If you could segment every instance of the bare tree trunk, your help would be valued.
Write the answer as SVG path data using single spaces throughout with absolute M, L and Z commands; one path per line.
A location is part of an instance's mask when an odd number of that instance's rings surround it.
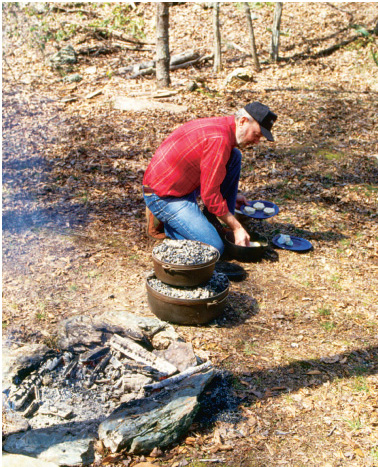
M 243 2 L 245 15 L 246 16 L 247 24 L 250 36 L 251 46 L 251 51 L 254 64 L 255 70 L 259 72 L 261 69 L 259 61 L 257 54 L 255 39 L 251 14 L 248 2 Z
M 282 11 L 283 6 L 283 2 L 276 2 L 276 5 L 274 15 L 273 26 L 272 30 L 271 53 L 271 59 L 274 61 L 278 61 L 279 51 L 280 30 Z
M 213 20 L 214 42 L 214 61 L 213 70 L 216 74 L 218 72 L 222 69 L 221 56 L 221 38 L 219 20 L 219 2 L 215 2 L 213 5 Z
M 168 3 L 158 2 L 157 5 L 156 30 L 157 34 L 156 47 L 156 84 L 158 89 L 169 87 L 170 83 L 169 66 L 170 61 L 169 46 L 169 7 Z

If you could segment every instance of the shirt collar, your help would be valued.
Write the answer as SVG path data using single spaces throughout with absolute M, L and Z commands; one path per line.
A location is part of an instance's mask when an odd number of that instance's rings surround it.
M 229 116 L 227 116 L 227 122 L 230 128 L 232 136 L 231 143 L 232 143 L 232 147 L 235 147 L 236 145 L 236 127 L 235 116 L 233 115 Z

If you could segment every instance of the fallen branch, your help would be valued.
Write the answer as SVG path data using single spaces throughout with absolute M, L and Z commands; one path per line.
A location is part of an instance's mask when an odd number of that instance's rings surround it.
M 149 67 L 149 68 L 141 70 L 138 72 L 130 76 L 129 79 L 135 79 L 135 78 L 140 76 L 151 75 L 156 73 L 156 68 L 154 67 Z
M 316 59 L 323 57 L 329 56 L 339 49 L 344 47 L 357 40 L 361 39 L 362 35 L 360 34 L 354 36 L 339 43 L 333 45 L 325 49 L 323 49 L 315 53 L 300 53 L 290 57 L 279 57 L 279 61 L 284 61 L 288 62 L 293 60 L 295 61 L 297 60 Z M 367 33 L 373 34 L 374 30 L 367 30 Z
M 192 66 L 200 62 L 201 60 L 201 58 L 197 58 L 197 59 L 176 65 L 172 66 L 170 66 L 170 71 L 172 71 L 181 68 L 186 68 L 190 66 Z
M 182 372 L 177 375 L 173 376 L 162 381 L 151 384 L 144 386 L 144 391 L 151 391 L 159 389 L 171 385 L 176 384 L 187 377 L 192 375 L 203 371 L 212 367 L 211 361 L 204 362 L 204 364 L 189 368 Z
M 170 71 L 175 70 L 179 68 L 185 68 L 190 66 L 212 58 L 212 55 L 201 57 L 198 52 L 189 51 L 177 55 L 173 55 L 170 60 Z M 156 73 L 156 63 L 153 59 L 152 61 L 144 62 L 139 64 L 133 65 L 127 67 L 122 70 L 123 73 L 132 72 L 134 73 L 128 79 L 134 79 L 140 76 L 152 75 Z
M 52 7 L 51 11 L 53 12 L 72 13 L 78 13 L 86 15 L 92 17 L 97 17 L 97 15 L 95 12 L 91 11 L 87 11 L 84 9 L 67 9 L 60 6 L 56 6 L 58 5 L 56 4 Z
M 128 97 L 144 97 L 157 99 L 161 98 L 170 97 L 178 94 L 178 91 L 173 91 L 167 90 L 165 91 L 157 91 L 153 93 L 149 92 L 140 92 L 132 93 L 128 94 Z
M 185 68 L 204 62 L 208 60 L 213 59 L 214 55 L 213 54 L 205 56 L 196 58 L 197 59 L 186 61 L 188 62 L 180 62 L 182 63 L 172 65 L 173 62 L 171 60 L 170 71 L 173 71 L 181 68 Z M 154 65 L 149 67 L 150 68 L 142 69 L 129 77 L 127 78 L 131 79 L 134 79 L 140 76 L 151 75 L 156 73 L 155 63 Z M 143 66 L 143 64 L 140 65 Z
M 151 42 L 140 41 L 140 40 L 124 35 L 122 32 L 118 31 L 115 30 L 111 31 L 105 28 L 95 27 L 94 32 L 99 32 L 105 36 L 104 38 L 110 38 L 114 37 L 122 41 L 127 42 L 138 45 L 155 45 L 155 43 Z
M 109 54 L 117 52 L 121 49 L 121 46 L 117 45 L 112 45 L 114 46 L 95 46 L 82 48 L 78 50 L 77 49 L 77 54 L 82 55 L 90 55 Z

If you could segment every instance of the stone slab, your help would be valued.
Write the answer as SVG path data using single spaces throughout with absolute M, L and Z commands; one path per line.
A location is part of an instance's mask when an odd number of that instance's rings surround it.
M 131 337 L 134 334 L 140 337 L 141 341 L 144 335 L 151 343 L 157 334 L 167 336 L 165 337 L 171 341 L 180 339 L 178 335 L 174 330 L 173 326 L 156 318 L 146 317 L 124 311 L 109 311 L 96 318 L 96 322 L 102 322 L 111 327 L 114 332 Z
M 118 110 L 130 111 L 137 112 L 144 112 L 154 110 L 166 111 L 170 112 L 177 113 L 187 112 L 187 107 L 185 106 L 174 104 L 169 103 L 165 103 L 144 99 L 129 98 L 121 96 L 116 96 L 114 102 L 114 108 Z
M 41 459 L 37 459 L 27 456 L 20 455 L 16 454 L 3 453 L 2 458 L 2 464 L 1 462 L 2 467 L 56 467 L 59 465 L 52 462 L 42 461 Z
M 205 372 L 195 374 L 183 380 L 171 390 L 163 389 L 160 393 L 122 404 L 105 420 L 100 424 L 98 433 L 105 447 L 109 448 L 113 453 L 125 448 L 131 453 L 138 454 L 148 454 L 157 446 L 162 449 L 168 446 L 177 440 L 186 432 L 193 420 L 198 410 L 198 397 L 202 392 L 204 388 L 214 375 L 214 368 Z
M 36 458 L 42 461 L 55 463 L 57 465 L 72 466 L 72 467 L 88 465 L 94 461 L 94 443 L 96 439 L 93 434 L 89 434 L 85 425 L 81 430 L 77 427 L 73 427 L 69 429 L 63 426 L 55 426 L 50 428 L 30 430 L 24 433 L 13 434 L 8 437 L 3 445 L 4 451 L 14 454 L 19 454 Z
M 46 345 L 40 344 L 30 344 L 16 348 L 3 347 L 2 352 L 2 376 L 3 392 L 7 390 L 12 384 L 17 376 L 23 378 L 23 374 L 29 372 L 38 367 L 42 359 L 48 356 L 49 353 L 53 353 Z
M 155 353 L 173 365 L 181 372 L 191 367 L 196 366 L 197 360 L 193 350 L 192 344 L 183 342 L 172 342 L 167 349 L 163 350 L 155 351 L 153 352 Z

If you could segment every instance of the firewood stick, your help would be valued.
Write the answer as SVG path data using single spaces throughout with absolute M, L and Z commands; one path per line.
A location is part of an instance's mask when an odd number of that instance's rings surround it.
M 204 362 L 204 364 L 192 367 L 190 367 L 177 375 L 171 377 L 156 383 L 145 385 L 144 388 L 145 391 L 149 391 L 153 390 L 160 389 L 169 385 L 178 383 L 179 382 L 187 377 L 212 367 L 211 361 Z

